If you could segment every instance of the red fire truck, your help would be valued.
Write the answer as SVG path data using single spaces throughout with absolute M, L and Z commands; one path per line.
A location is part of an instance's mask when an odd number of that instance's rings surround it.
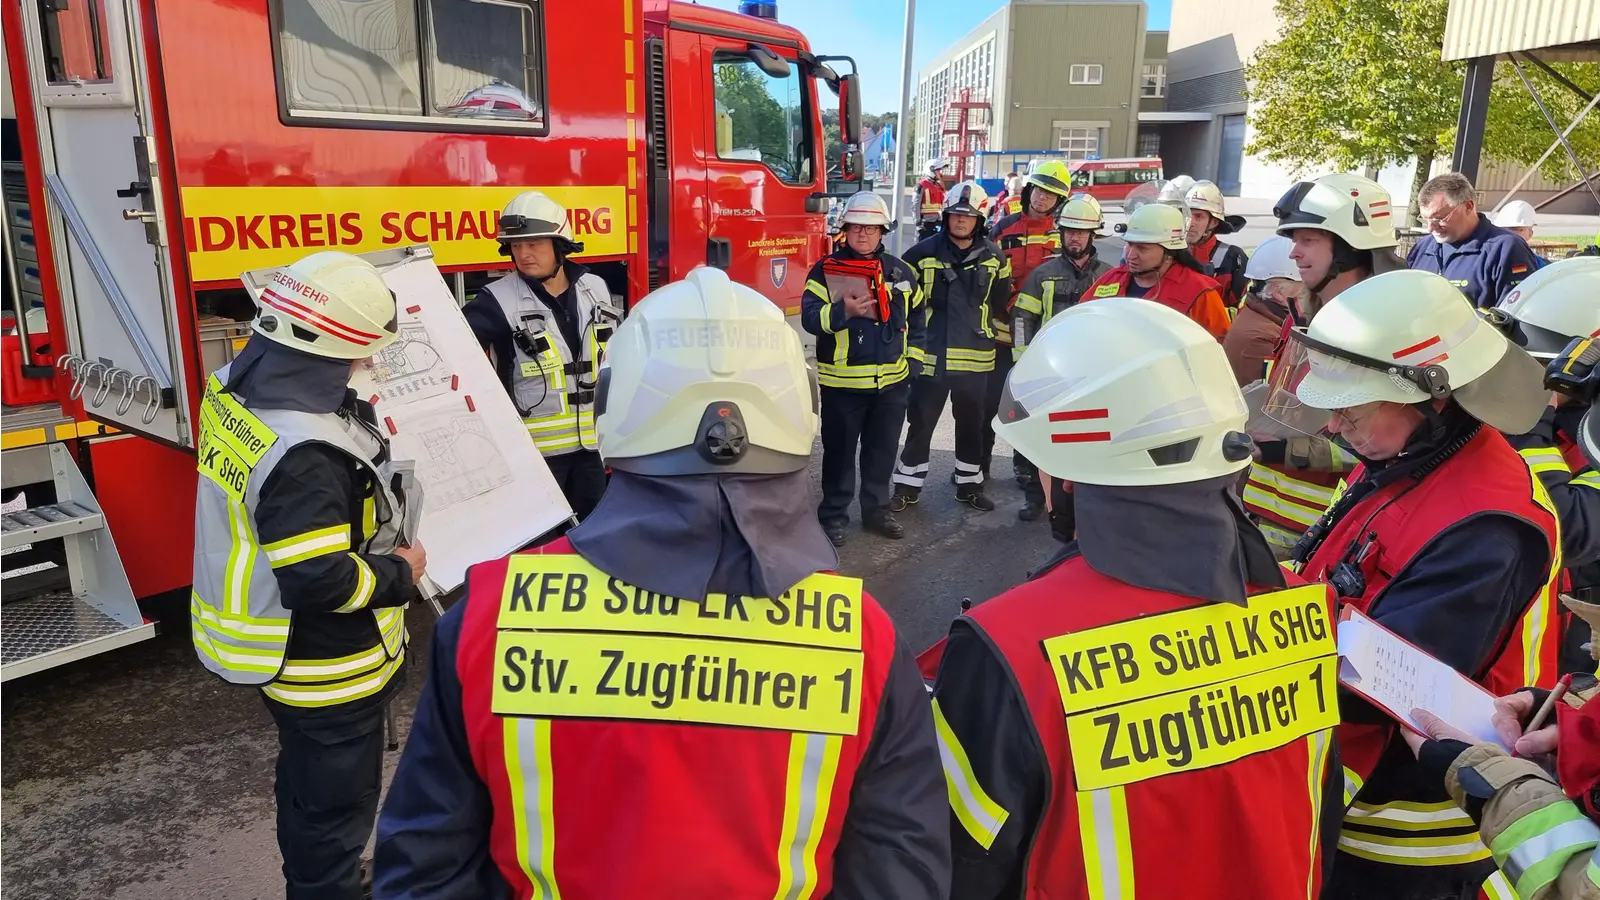
M 858 85 L 848 58 L 814 56 L 803 34 L 778 22 L 773 3 L 746 3 L 740 13 L 660 0 L 32 0 L 3 4 L 4 48 L 14 115 L 6 124 L 5 244 L 8 305 L 3 426 L 6 562 L 64 570 L 69 583 L 26 600 L 7 578 L 1 680 L 151 636 L 136 600 L 183 588 L 190 582 L 197 401 L 205 375 L 243 346 L 252 309 L 237 276 L 325 247 L 360 253 L 427 242 L 462 300 L 505 264 L 493 239 L 499 210 L 516 192 L 537 187 L 566 205 L 586 263 L 628 302 L 699 264 L 719 265 L 790 312 L 797 311 L 807 269 L 827 250 L 828 161 L 824 161 L 819 82 L 840 98 L 846 180 L 860 179 Z

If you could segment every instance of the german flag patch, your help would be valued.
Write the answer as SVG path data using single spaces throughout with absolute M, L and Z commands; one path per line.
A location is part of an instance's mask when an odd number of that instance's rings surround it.
M 1513 265 L 1511 268 L 1511 274 L 1516 275 L 1525 274 L 1528 270 L 1528 266 L 1524 265 Z

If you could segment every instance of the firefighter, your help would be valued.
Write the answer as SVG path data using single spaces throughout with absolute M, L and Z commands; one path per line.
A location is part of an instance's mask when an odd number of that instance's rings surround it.
M 1282 343 L 1290 327 L 1310 325 L 1319 306 L 1377 273 L 1404 269 L 1403 261 L 1391 250 L 1397 245 L 1388 192 L 1375 182 L 1358 175 L 1332 174 L 1293 186 L 1275 205 L 1279 237 L 1292 243 L 1288 258 L 1298 270 L 1302 294 L 1281 322 L 1277 343 Z M 1257 431 L 1259 458 L 1252 467 L 1244 493 L 1245 504 L 1277 551 L 1285 557 L 1332 502 L 1336 485 L 1358 462 L 1347 449 L 1321 435 L 1276 429 L 1270 434 Z M 1245 390 L 1246 398 L 1256 407 L 1265 395 L 1265 383 Z M 1229 331 L 1240 327 L 1244 312 Z
M 1322 810 L 1339 808 L 1330 763 L 1331 730 L 1337 722 L 1335 649 L 1326 588 L 1303 585 L 1281 569 L 1243 511 L 1234 487 L 1250 456 L 1243 403 L 1221 348 L 1201 326 L 1160 304 L 1118 298 L 1073 306 L 1035 338 L 1012 372 L 997 423 L 1003 437 L 1051 475 L 1074 482 L 1080 534 L 1028 581 L 956 619 L 945 642 L 924 656 L 924 673 L 937 662 L 933 702 L 953 813 L 954 897 L 1180 897 L 1198 900 L 1318 896 Z M 1280 620 L 1295 636 L 1250 650 L 1229 650 L 1226 634 L 1244 635 L 1242 622 Z M 1273 693 L 1298 699 L 1268 711 L 1263 698 Z
M 623 315 L 602 279 L 567 257 L 583 251 L 582 243 L 574 240 L 566 209 L 539 191 L 519 193 L 501 213 L 497 236 L 501 254 L 511 258 L 516 269 L 486 286 L 463 309 L 464 316 L 490 359 L 575 516 L 580 521 L 594 509 L 606 487 L 606 472 L 596 448 L 594 431 L 596 370 L 607 342 Z
M 864 190 L 849 198 L 843 217 L 846 245 L 817 263 L 810 271 L 802 304 L 802 326 L 816 338 L 817 379 L 821 394 L 822 499 L 817 512 L 825 533 L 835 546 L 843 545 L 856 478 L 856 459 L 859 453 L 861 519 L 864 527 L 892 540 L 902 537 L 905 531 L 891 510 L 890 480 L 914 378 L 923 370 L 927 318 L 915 271 L 882 247 L 890 227 L 889 210 L 881 197 Z
M 946 190 L 940 179 L 940 172 L 943 167 L 943 161 L 937 158 L 928 160 L 926 166 L 926 173 L 917 185 L 917 199 L 919 212 L 918 239 L 923 240 L 935 234 L 939 230 L 946 194 Z
M 905 445 L 894 471 L 893 512 L 917 502 L 928 472 L 931 439 L 948 397 L 955 415 L 955 478 L 957 500 L 983 512 L 996 508 L 985 492 L 982 460 L 987 376 L 997 362 L 992 310 L 1002 306 L 1012 293 L 1008 262 L 997 246 L 985 238 L 984 226 L 989 204 L 986 192 L 973 180 L 955 184 L 945 198 L 942 231 L 914 246 L 903 258 L 919 275 L 919 289 L 924 302 L 927 336 L 922 373 L 912 384 Z
M 1472 302 L 1481 308 L 1490 308 L 1539 266 L 1533 251 L 1522 237 L 1496 225 L 1477 209 L 1475 188 L 1465 176 L 1452 172 L 1431 178 L 1418 193 L 1418 205 L 1428 232 L 1416 241 L 1406 259 L 1410 268 L 1437 273 L 1448 279 Z
M 439 622 L 413 727 L 380 820 L 374 877 L 377 897 L 888 897 L 932 900 L 949 895 L 948 807 L 925 686 L 891 619 L 856 579 L 833 575 L 837 555 L 811 514 L 808 466 L 818 420 L 801 341 L 767 298 L 703 266 L 642 300 L 619 329 L 604 365 L 598 435 L 614 481 L 595 514 L 552 545 L 474 567 L 464 597 Z M 710 335 L 710 340 L 661 341 L 661 334 Z
M 1506 435 L 1550 493 L 1559 514 L 1567 594 L 1581 602 L 1600 604 L 1600 474 L 1587 464 L 1579 447 L 1580 425 L 1600 388 L 1600 348 L 1593 339 L 1600 331 L 1600 258 L 1573 258 L 1548 265 L 1513 289 L 1491 313 L 1491 320 L 1502 326 L 1510 339 L 1547 366 L 1544 384 L 1555 393 L 1536 427 L 1525 435 Z M 1592 639 L 1587 625 L 1576 616 L 1566 615 L 1560 667 L 1562 672 L 1594 671 L 1593 659 L 1582 647 Z
M 426 567 L 425 549 L 400 532 L 408 499 L 371 407 L 347 387 L 355 367 L 395 340 L 397 301 L 374 266 L 351 254 L 325 250 L 278 270 L 260 294 L 252 338 L 236 359 L 209 377 L 202 408 L 191 615 L 194 645 L 203 666 L 229 683 L 259 687 L 279 732 L 276 771 L 277 833 L 288 900 L 355 900 L 363 895 L 360 860 L 376 816 L 381 785 L 384 706 L 401 683 L 406 649 L 405 607 Z
M 1289 257 L 1293 244 L 1287 237 L 1273 236 L 1258 246 L 1250 256 L 1245 269 L 1248 285 L 1245 296 L 1222 344 L 1241 387 L 1262 381 L 1267 364 L 1274 357 L 1284 325 L 1291 315 L 1291 309 L 1303 307 L 1305 292 L 1298 266 Z
M 1221 287 L 1225 304 L 1231 309 L 1238 308 L 1245 294 L 1247 283 L 1245 272 L 1247 256 L 1240 247 L 1217 240 L 1219 235 L 1231 234 L 1244 219 L 1235 216 L 1232 222 L 1226 214 L 1225 201 L 1221 190 L 1211 181 L 1198 181 L 1186 193 L 1185 202 L 1189 215 L 1186 236 L 1191 252 L 1202 264 L 1205 274 L 1214 278 Z
M 1141 205 L 1118 230 L 1126 243 L 1123 263 L 1100 276 L 1085 293 L 1086 300 L 1118 296 L 1141 298 L 1158 302 L 1187 315 L 1220 340 L 1226 334 L 1230 321 L 1220 288 L 1215 280 L 1204 274 L 1202 266 L 1189 251 L 1184 214 L 1179 209 L 1160 203 Z
M 1055 223 L 1056 216 L 1070 196 L 1071 174 L 1067 166 L 1058 160 L 1047 160 L 1028 176 L 1017 192 L 1018 211 L 1000 218 L 991 229 L 991 238 L 1006 256 L 1011 270 L 1013 296 L 1007 298 L 1005 305 L 990 309 L 998 352 L 995 369 L 989 375 L 987 385 L 983 457 L 983 472 L 988 475 L 995 436 L 992 422 L 1007 375 L 1013 364 L 1011 328 L 1012 309 L 1016 301 L 1015 291 L 1026 283 L 1033 270 L 1060 251 L 1060 235 Z M 1037 472 L 1023 456 L 1016 454 L 1013 458 L 1013 477 L 1023 490 L 1038 482 Z
M 1275 393 L 1265 409 L 1287 425 L 1331 431 L 1362 460 L 1350 483 L 1296 547 L 1291 561 L 1309 579 L 1329 583 L 1346 603 L 1500 696 L 1525 685 L 1551 688 L 1557 675 L 1560 550 L 1555 509 L 1542 485 L 1500 433 L 1531 430 L 1544 403 L 1543 367 L 1482 320 L 1451 284 L 1433 273 L 1407 271 L 1382 274 L 1349 288 L 1319 312 L 1308 328 L 1293 328 L 1271 375 Z M 1470 896 L 1496 868 L 1467 816 L 1424 777 L 1386 713 L 1348 695 L 1339 734 L 1348 803 L 1328 898 L 1426 898 Z
M 1062 253 L 1035 268 L 1018 294 L 1013 310 L 1013 356 L 1019 358 L 1033 336 L 1056 315 L 1077 304 L 1088 287 L 1112 268 L 1097 255 L 1094 239 L 1103 235 L 1104 219 L 1099 202 L 1087 194 L 1079 194 L 1063 205 L 1056 219 Z M 1022 521 L 1035 521 L 1048 510 L 1052 532 L 1058 540 L 1071 541 L 1076 530 L 1069 484 L 1043 474 L 1024 485 L 1025 503 L 1017 515 Z M 1046 503 L 1046 491 L 1051 501 Z

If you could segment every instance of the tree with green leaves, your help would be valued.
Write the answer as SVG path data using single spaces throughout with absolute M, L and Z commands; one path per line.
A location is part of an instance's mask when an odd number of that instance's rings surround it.
M 783 106 L 767 91 L 767 79 L 752 65 L 720 65 L 716 67 L 716 101 L 732 120 L 732 147 L 737 150 L 756 150 L 762 152 L 768 164 L 778 162 L 773 152 L 790 144 L 789 116 Z
M 1416 195 L 1436 159 L 1451 153 L 1465 72 L 1465 62 L 1441 60 L 1441 50 L 1448 0 L 1277 0 L 1276 9 L 1282 28 L 1278 40 L 1259 47 L 1246 72 L 1254 138 L 1247 151 L 1297 170 L 1329 165 L 1348 170 L 1406 164 L 1415 158 L 1418 163 L 1408 220 L 1415 220 Z M 1554 138 L 1509 62 L 1501 62 L 1496 70 L 1485 135 L 1485 157 L 1531 166 Z M 1536 67 L 1523 67 L 1564 127 L 1583 102 Z M 1577 128 L 1571 137 L 1581 159 L 1600 159 L 1600 119 Z M 1555 66 L 1567 77 L 1592 91 L 1600 88 L 1600 64 L 1578 63 Z M 1581 177 L 1560 152 L 1540 169 L 1548 178 L 1572 180 Z

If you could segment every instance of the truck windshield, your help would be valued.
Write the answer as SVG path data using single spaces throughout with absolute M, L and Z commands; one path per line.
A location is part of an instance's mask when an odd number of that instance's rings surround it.
M 732 54 L 718 54 L 714 60 L 716 116 L 716 148 L 719 159 L 746 160 L 763 164 L 783 181 L 792 184 L 812 182 L 813 140 L 808 122 L 805 86 L 801 80 L 799 65 L 791 65 L 788 77 L 776 78 L 765 73 L 750 59 Z

